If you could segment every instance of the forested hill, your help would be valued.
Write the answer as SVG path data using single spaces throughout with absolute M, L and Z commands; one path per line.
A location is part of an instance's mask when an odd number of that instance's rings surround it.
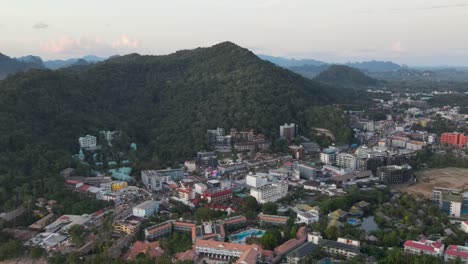
M 372 78 L 368 76 L 359 70 L 348 66 L 342 65 L 331 65 L 330 67 L 316 76 L 314 80 L 330 84 L 337 85 L 346 86 L 359 87 L 374 86 L 378 84 L 378 80 Z
M 235 127 L 239 129 L 252 128 L 271 137 L 277 136 L 279 125 L 288 122 L 296 122 L 305 136 L 310 134 L 309 127 L 325 127 L 336 133 L 337 138 L 342 141 L 348 141 L 351 135 L 342 112 L 328 105 L 339 101 L 338 95 L 350 99 L 347 95 L 312 81 L 260 59 L 251 52 L 232 43 L 226 42 L 211 47 L 180 51 L 166 56 L 142 56 L 133 54 L 112 59 L 92 65 L 54 71 L 48 70 L 34 70 L 14 75 L 0 82 L 0 116 L 2 124 L 0 128 L 0 174 L 24 173 L 27 178 L 34 168 L 55 171 L 62 164 L 55 164 L 56 157 L 65 162 L 71 153 L 78 151 L 77 137 L 87 134 L 97 135 L 98 130 L 122 130 L 138 143 L 143 167 L 162 167 L 193 156 L 195 151 L 206 147 L 206 129 L 221 126 L 227 128 Z

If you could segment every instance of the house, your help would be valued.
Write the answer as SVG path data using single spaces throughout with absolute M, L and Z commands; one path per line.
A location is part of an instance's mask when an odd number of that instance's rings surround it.
M 440 242 L 423 239 L 423 240 L 418 241 L 408 240 L 404 243 L 404 251 L 411 254 L 425 254 L 433 256 L 440 257 L 443 255 L 444 249 L 444 244 L 440 243 Z
M 147 256 L 151 259 L 162 256 L 164 254 L 164 250 L 161 247 L 158 241 L 150 242 L 148 242 L 136 241 L 130 248 L 128 252 L 122 257 L 124 261 L 133 261 L 137 259 L 138 254 L 142 253 Z
M 304 223 L 308 225 L 318 221 L 319 219 L 319 215 L 315 213 L 307 212 L 298 212 L 297 215 L 296 223 Z
M 338 209 L 328 214 L 328 218 L 330 219 L 339 220 L 343 220 L 348 214 L 347 212 L 341 209 Z

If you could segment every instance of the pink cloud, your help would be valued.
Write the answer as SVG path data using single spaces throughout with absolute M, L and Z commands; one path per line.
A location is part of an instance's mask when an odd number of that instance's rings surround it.
M 392 45 L 392 49 L 393 51 L 398 52 L 400 53 L 405 51 L 400 40 L 399 40 Z
M 90 54 L 107 55 L 113 55 L 119 53 L 126 53 L 135 52 L 135 49 L 139 47 L 140 43 L 136 38 L 129 37 L 125 35 L 122 35 L 116 40 L 108 42 L 102 38 L 97 36 L 93 38 L 85 37 L 81 37 L 75 38 L 67 36 L 63 36 L 59 38 L 40 43 L 41 51 L 55 57 L 66 56 L 77 56 Z

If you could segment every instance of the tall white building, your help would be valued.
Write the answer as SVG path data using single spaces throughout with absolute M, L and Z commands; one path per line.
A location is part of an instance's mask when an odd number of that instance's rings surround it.
M 257 188 L 267 184 L 268 183 L 268 179 L 266 175 L 255 175 L 251 173 L 248 173 L 250 174 L 246 176 L 246 184 L 252 187 Z
M 255 198 L 256 198 L 257 202 L 260 203 L 274 202 L 282 198 L 284 198 L 287 194 L 288 188 L 288 184 L 286 183 L 281 182 L 278 182 L 269 184 L 256 188 L 252 188 L 250 191 L 250 195 Z
M 333 148 L 326 148 L 328 149 L 324 149 L 320 154 L 320 159 L 323 163 L 328 164 L 332 164 L 336 162 L 336 150 Z
M 355 155 L 346 153 L 339 153 L 337 156 L 337 165 L 344 168 L 355 170 L 357 166 L 357 158 Z
M 92 148 L 96 147 L 97 143 L 96 138 L 95 136 L 87 135 L 85 137 L 81 137 L 78 139 L 80 147 L 81 148 Z
M 149 189 L 151 190 L 158 191 L 162 190 L 162 187 L 163 183 L 171 180 L 171 176 L 169 175 L 163 175 L 159 173 L 155 170 L 148 170 L 144 171 L 141 171 L 141 176 L 143 184 Z

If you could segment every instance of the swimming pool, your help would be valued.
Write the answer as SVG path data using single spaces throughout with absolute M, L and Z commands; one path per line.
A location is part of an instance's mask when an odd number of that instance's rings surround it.
M 244 244 L 246 243 L 246 240 L 247 238 L 252 236 L 257 237 L 262 237 L 265 233 L 266 232 L 265 230 L 253 229 L 252 228 L 243 231 L 239 233 L 233 234 L 229 236 L 229 241 L 233 243 Z

